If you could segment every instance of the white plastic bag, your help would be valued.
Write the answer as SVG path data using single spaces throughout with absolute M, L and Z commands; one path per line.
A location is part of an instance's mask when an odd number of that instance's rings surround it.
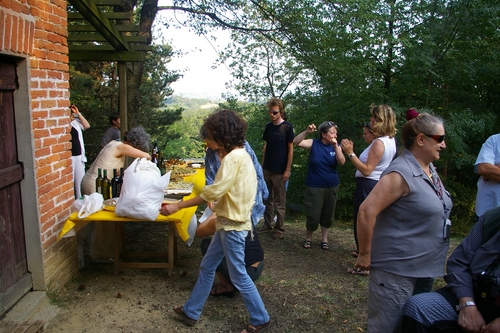
M 82 219 L 98 211 L 102 210 L 103 206 L 104 199 L 101 193 L 95 192 L 89 195 L 84 195 L 83 198 L 75 200 L 72 205 L 74 211 L 78 212 L 78 218 Z
M 155 221 L 158 216 L 160 207 L 164 197 L 164 190 L 168 185 L 170 178 L 170 172 L 162 176 L 156 164 L 144 158 L 141 159 L 137 158 L 125 171 L 120 197 L 115 210 L 116 215 L 125 216 L 151 221 Z

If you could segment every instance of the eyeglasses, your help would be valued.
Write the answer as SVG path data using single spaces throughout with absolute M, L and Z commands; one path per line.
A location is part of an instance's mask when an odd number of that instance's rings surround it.
M 435 140 L 438 143 L 442 143 L 444 140 L 445 139 L 445 135 L 433 135 L 425 134 L 426 136 L 431 138 Z
M 269 114 L 276 115 L 280 112 L 278 111 L 269 111 Z

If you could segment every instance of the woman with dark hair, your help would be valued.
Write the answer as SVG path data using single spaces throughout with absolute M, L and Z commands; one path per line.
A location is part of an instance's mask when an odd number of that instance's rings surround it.
M 333 226 L 335 207 L 338 192 L 339 180 L 337 168 L 338 164 L 343 165 L 345 162 L 345 158 L 340 147 L 337 142 L 337 125 L 330 121 L 325 121 L 319 125 L 319 139 L 305 139 L 306 135 L 317 131 L 314 124 L 308 125 L 307 129 L 299 134 L 294 138 L 293 143 L 304 149 L 309 150 L 308 165 L 304 203 L 307 218 L 306 223 L 306 238 L 303 244 L 304 248 L 309 249 L 311 245 L 313 232 L 317 230 L 319 225 L 321 225 L 321 248 L 324 250 L 329 250 L 328 237 L 328 231 Z
M 85 175 L 82 180 L 82 193 L 89 195 L 96 191 L 95 181 L 98 176 L 98 169 L 106 170 L 108 176 L 112 176 L 113 168 L 118 170 L 124 166 L 125 156 L 136 158 L 151 158 L 149 154 L 150 147 L 149 143 L 150 137 L 142 127 L 135 127 L 126 132 L 122 142 L 113 140 L 108 143 L 100 152 Z M 106 263 L 111 263 L 113 255 L 115 226 L 114 223 L 104 222 L 94 222 L 92 232 L 90 246 L 90 256 L 93 262 Z
M 449 228 L 451 224 L 448 218 L 452 207 L 451 196 L 446 190 L 432 162 L 440 158 L 440 151 L 446 148 L 443 121 L 438 117 L 425 113 L 408 112 L 407 121 L 401 131 L 404 148 L 401 153 L 382 174 L 381 178 L 359 208 L 358 223 L 359 255 L 354 265 L 355 270 L 370 270 L 368 305 L 368 329 L 369 333 L 384 332 L 399 332 L 402 318 L 402 309 L 405 303 L 414 292 L 416 284 L 419 280 L 442 276 L 449 243 Z
M 377 105 L 371 104 L 370 111 L 371 116 L 369 124 L 365 125 L 363 130 L 375 135 L 375 139 L 370 144 L 358 157 L 354 152 L 354 143 L 350 140 L 344 138 L 341 142 L 341 147 L 357 170 L 355 174 L 356 184 L 354 196 L 354 237 L 356 245 L 356 249 L 351 253 L 355 258 L 358 255 L 357 218 L 359 207 L 371 191 L 380 178 L 381 174 L 390 164 L 396 153 L 396 143 L 394 137 L 396 133 L 396 117 L 391 107 L 387 105 Z M 350 273 L 356 274 L 358 272 L 350 269 Z
M 216 202 L 212 210 L 217 213 L 216 231 L 200 265 L 199 276 L 190 297 L 183 306 L 175 306 L 173 310 L 189 326 L 195 325 L 201 314 L 204 305 L 211 291 L 217 267 L 225 256 L 232 283 L 240 293 L 250 316 L 250 322 L 241 333 L 258 332 L 263 332 L 269 328 L 270 319 L 259 293 L 255 285 L 247 273 L 245 261 L 245 239 L 252 228 L 251 213 L 254 204 L 257 191 L 257 178 L 256 171 L 251 158 L 244 148 L 247 122 L 232 110 L 220 110 L 209 116 L 202 127 L 201 132 L 208 147 L 216 151 L 220 159 L 220 165 L 213 183 L 204 187 L 201 193 L 197 197 L 184 201 L 163 206 L 159 212 L 164 215 L 170 215 L 180 209 L 208 202 Z

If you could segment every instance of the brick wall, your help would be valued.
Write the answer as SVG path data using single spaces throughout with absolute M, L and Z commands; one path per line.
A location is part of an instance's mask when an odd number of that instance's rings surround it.
M 39 223 L 43 253 L 45 285 L 58 286 L 64 283 L 78 271 L 76 256 L 76 237 L 57 241 L 57 235 L 69 214 L 73 196 L 69 125 L 69 86 L 66 1 L 62 0 L 0 0 L 0 53 L 15 56 L 22 56 L 29 59 L 29 83 L 29 89 L 31 109 L 27 116 L 32 118 L 32 138 L 34 146 L 34 162 L 39 214 Z

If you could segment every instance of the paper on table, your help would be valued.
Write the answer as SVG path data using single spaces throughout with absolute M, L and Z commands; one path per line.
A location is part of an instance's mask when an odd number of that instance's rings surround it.
M 208 207 L 207 206 L 203 214 L 199 219 L 198 221 L 201 223 L 205 222 L 206 219 L 212 215 L 213 211 Z

